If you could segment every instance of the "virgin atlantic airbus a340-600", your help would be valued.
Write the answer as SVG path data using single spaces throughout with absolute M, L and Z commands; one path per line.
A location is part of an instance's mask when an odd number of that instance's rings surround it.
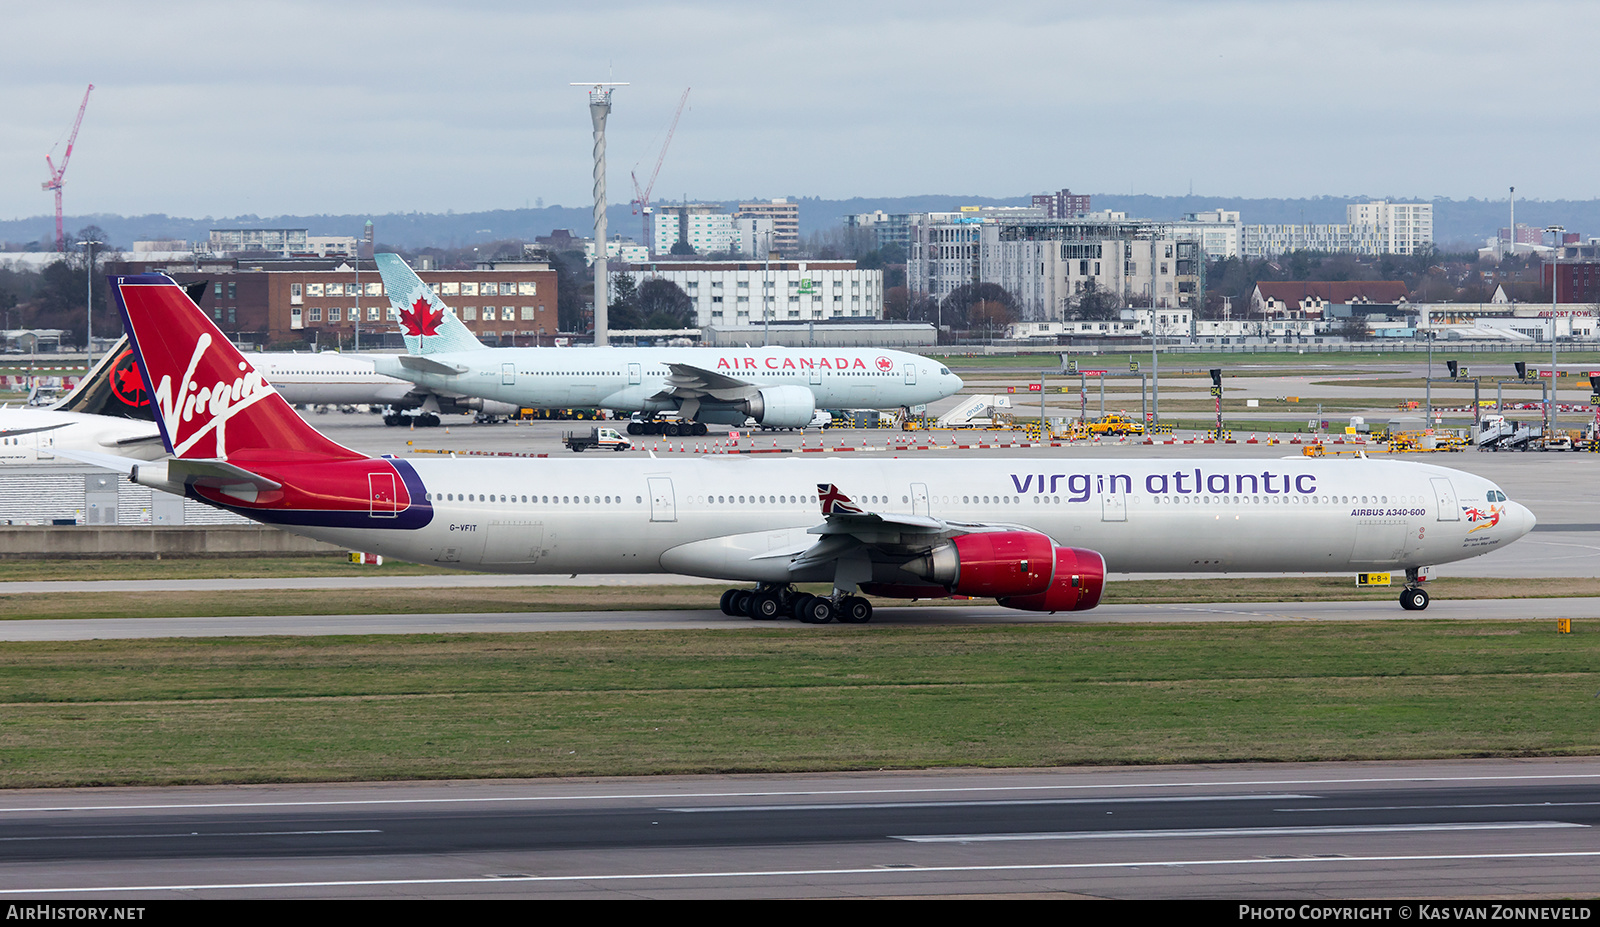
M 812 622 L 870 620 L 868 595 L 911 598 L 992 597 L 1005 607 L 1036 611 L 1085 610 L 1098 604 L 1106 571 L 1405 571 L 1409 580 L 1400 601 L 1408 610 L 1427 607 L 1428 593 L 1416 582 L 1419 569 L 1495 551 L 1530 532 L 1536 519 L 1488 479 L 1428 464 L 1366 459 L 1205 460 L 708 458 L 668 461 L 631 455 L 610 460 L 372 458 L 339 445 L 309 427 L 167 276 L 142 274 L 110 280 L 156 406 L 156 419 L 173 459 L 150 463 L 80 454 L 125 473 L 135 482 L 195 499 L 298 534 L 406 560 L 505 573 L 676 573 L 755 584 L 723 593 L 724 612 L 765 619 L 787 614 Z M 798 593 L 796 583 L 832 583 L 830 597 Z

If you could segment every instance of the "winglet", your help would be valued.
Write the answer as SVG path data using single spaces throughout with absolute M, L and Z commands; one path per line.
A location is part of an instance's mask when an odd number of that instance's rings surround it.
M 862 514 L 863 510 L 852 503 L 849 497 L 844 494 L 833 484 L 817 484 L 822 515 Z
M 416 355 L 481 349 L 486 348 L 456 316 L 397 254 L 379 253 L 374 256 L 385 290 L 398 317 L 400 328 L 409 353 Z

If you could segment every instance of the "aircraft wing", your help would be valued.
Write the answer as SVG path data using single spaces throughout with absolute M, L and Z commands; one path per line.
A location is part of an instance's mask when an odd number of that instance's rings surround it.
M 666 388 L 650 398 L 657 401 L 697 399 L 710 399 L 722 402 L 729 402 L 752 398 L 758 394 L 759 388 L 753 383 L 692 365 L 679 363 L 668 363 L 669 374 Z
M 808 534 L 822 535 L 821 539 L 803 551 L 786 553 L 794 558 L 790 569 L 800 570 L 837 560 L 863 548 L 874 548 L 904 552 L 928 547 L 939 541 L 966 534 L 998 530 L 1009 530 L 1018 526 L 956 522 L 930 516 L 869 512 L 856 505 L 833 484 L 817 484 L 825 522 L 806 530 Z

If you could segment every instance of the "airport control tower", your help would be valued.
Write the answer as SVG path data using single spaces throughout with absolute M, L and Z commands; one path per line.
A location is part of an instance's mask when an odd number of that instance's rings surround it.
M 601 346 L 608 344 L 607 250 L 605 131 L 607 118 L 610 112 L 612 87 L 628 85 L 625 83 L 597 82 L 591 85 L 576 82 L 571 86 L 590 86 L 589 99 L 594 141 L 593 145 L 594 237 L 596 250 L 594 264 L 594 345 Z

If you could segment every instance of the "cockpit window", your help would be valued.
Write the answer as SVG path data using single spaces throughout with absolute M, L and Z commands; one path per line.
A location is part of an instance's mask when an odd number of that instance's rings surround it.
M 949 375 L 949 370 L 945 367 L 940 367 L 940 375 Z
M 1489 490 L 1487 493 L 1487 501 L 1492 502 L 1503 502 L 1507 501 L 1507 497 L 1503 492 L 1496 490 Z

